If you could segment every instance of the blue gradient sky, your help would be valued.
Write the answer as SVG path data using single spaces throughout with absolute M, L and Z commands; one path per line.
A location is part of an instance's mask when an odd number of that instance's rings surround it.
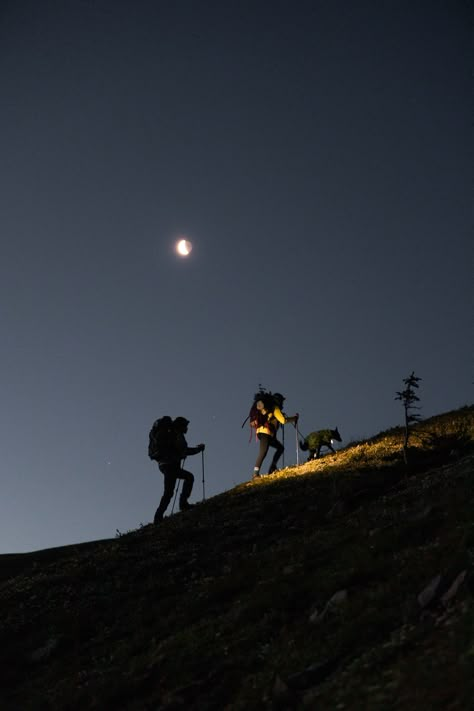
M 338 426 L 345 443 L 402 423 L 402 407 L 393 398 L 412 369 L 421 377 L 420 398 L 424 418 L 472 402 L 472 106 L 470 17 L 467 2 L 421 1 L 195 2 L 14 0 L 0 8 L 0 414 L 0 553 L 25 551 L 108 537 L 150 521 L 162 492 L 162 477 L 147 456 L 148 431 L 155 417 L 184 415 L 190 419 L 188 443 L 206 442 L 205 477 L 208 497 L 249 479 L 258 448 L 241 425 L 258 384 L 285 393 L 287 414 L 299 411 L 301 431 Z M 189 236 L 195 246 L 188 260 L 177 258 L 172 245 L 180 232 Z M 202 498 L 200 456 L 186 462 L 197 478 L 191 502 Z M 294 428 L 286 430 L 286 465 L 296 462 Z

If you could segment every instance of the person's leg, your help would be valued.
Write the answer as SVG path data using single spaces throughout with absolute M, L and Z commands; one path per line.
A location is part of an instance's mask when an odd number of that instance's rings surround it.
M 181 469 L 178 475 L 177 474 L 178 478 L 183 480 L 183 485 L 182 490 L 179 501 L 180 510 L 185 510 L 191 507 L 191 506 L 188 502 L 189 497 L 191 494 L 194 482 L 194 476 L 191 472 Z
M 259 433 L 257 436 L 259 440 L 259 452 L 255 464 L 253 473 L 253 477 L 256 477 L 260 476 L 260 469 L 269 447 L 271 438 L 269 434 Z
M 162 520 L 165 512 L 173 496 L 177 475 L 179 472 L 179 465 L 176 466 L 171 464 L 160 464 L 160 470 L 164 476 L 164 491 L 158 507 L 155 513 L 154 519 L 154 523 L 157 523 Z
M 268 445 L 276 449 L 269 469 L 269 474 L 273 473 L 277 468 L 277 464 L 284 451 L 284 447 L 280 441 L 276 437 L 272 437 Z

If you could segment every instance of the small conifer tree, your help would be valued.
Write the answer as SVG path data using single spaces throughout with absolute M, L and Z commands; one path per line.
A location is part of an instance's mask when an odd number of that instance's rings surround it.
M 420 416 L 412 411 L 421 409 L 415 405 L 419 400 L 416 391 L 419 387 L 420 378 L 415 376 L 414 370 L 411 375 L 403 380 L 405 387 L 404 391 L 397 391 L 395 399 L 401 401 L 404 407 L 405 423 L 405 434 L 403 448 L 405 462 L 407 462 L 407 453 L 409 438 L 411 430 L 409 427 L 420 420 Z

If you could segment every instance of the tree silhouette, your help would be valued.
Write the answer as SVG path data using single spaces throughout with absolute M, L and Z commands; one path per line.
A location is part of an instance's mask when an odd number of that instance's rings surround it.
M 403 447 L 405 462 L 407 462 L 407 452 L 410 433 L 410 426 L 416 423 L 420 420 L 420 416 L 412 411 L 421 409 L 414 404 L 420 400 L 415 391 L 419 388 L 418 382 L 422 379 L 416 376 L 413 370 L 411 375 L 403 380 L 405 387 L 404 391 L 397 391 L 395 399 L 401 401 L 404 407 L 405 425 L 405 435 Z

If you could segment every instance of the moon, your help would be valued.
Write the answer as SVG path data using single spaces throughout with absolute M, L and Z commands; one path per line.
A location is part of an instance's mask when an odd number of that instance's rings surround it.
M 189 240 L 185 239 L 181 239 L 177 242 L 176 247 L 176 249 L 178 253 L 182 256 L 188 256 L 190 253 L 192 249 L 192 244 Z

